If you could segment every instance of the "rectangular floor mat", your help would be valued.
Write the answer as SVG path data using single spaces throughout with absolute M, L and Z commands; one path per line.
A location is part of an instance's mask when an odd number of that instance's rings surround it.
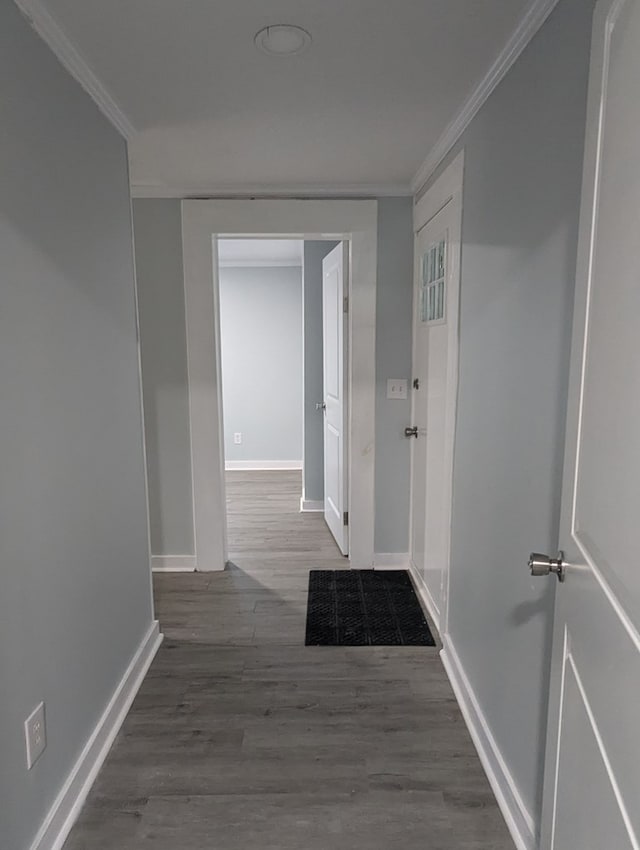
M 408 573 L 397 570 L 311 570 L 309 580 L 305 645 L 310 646 L 436 646 L 435 642 Z

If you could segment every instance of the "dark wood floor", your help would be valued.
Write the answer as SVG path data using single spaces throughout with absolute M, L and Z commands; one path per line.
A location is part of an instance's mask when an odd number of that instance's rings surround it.
M 166 638 L 64 850 L 366 850 L 514 850 L 435 649 L 304 647 L 305 602 L 309 567 L 346 568 L 319 514 L 299 514 L 300 473 L 235 473 L 228 473 L 229 545 L 232 568 L 217 574 L 155 574 L 156 611 Z

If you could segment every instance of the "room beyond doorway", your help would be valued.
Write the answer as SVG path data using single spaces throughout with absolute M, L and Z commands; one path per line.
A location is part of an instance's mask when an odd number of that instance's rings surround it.
M 217 257 L 217 279 L 222 405 L 222 441 L 226 484 L 241 480 L 245 497 L 241 518 L 250 539 L 261 525 L 262 505 L 268 505 L 269 528 L 277 521 L 283 486 L 293 492 L 297 512 L 315 514 L 325 531 L 329 530 L 343 556 L 349 553 L 348 504 L 348 342 L 349 242 L 326 239 L 246 238 L 240 235 L 214 239 L 214 252 Z M 227 538 L 233 536 L 227 498 Z M 228 558 L 233 561 L 233 545 L 228 541 Z M 264 541 L 274 540 L 266 533 Z
M 320 512 L 300 512 L 299 496 L 302 479 L 301 470 L 228 470 L 225 475 L 226 485 L 228 548 L 230 562 L 242 569 L 294 569 L 298 567 L 305 572 L 319 563 L 324 568 L 338 569 L 349 565 L 338 549 Z

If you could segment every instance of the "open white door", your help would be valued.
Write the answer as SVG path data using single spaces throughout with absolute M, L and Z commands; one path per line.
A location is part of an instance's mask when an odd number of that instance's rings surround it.
M 348 555 L 347 472 L 347 357 L 346 346 L 349 243 L 341 242 L 323 259 L 323 363 L 324 427 L 324 511 L 325 519 L 342 553 Z
M 444 631 L 443 613 L 447 605 L 453 459 L 453 441 L 457 387 L 458 306 L 459 302 L 459 254 L 461 205 L 459 192 L 452 196 L 436 214 L 432 216 L 416 234 L 416 264 L 414 293 L 412 382 L 413 386 L 412 425 L 404 433 L 412 442 L 411 467 L 411 570 L 424 591 L 437 628 Z
M 640 0 L 600 0 L 595 12 L 578 262 L 560 542 L 564 555 L 564 581 L 557 584 L 552 660 L 552 673 L 541 838 L 542 850 L 637 850 L 640 846 L 640 735 L 638 724 L 640 704 L 640 566 L 637 546 L 640 511 L 640 270 L 638 255 L 640 227 L 640 96 Z M 563 568 L 542 558 L 531 566 L 535 575 L 552 574 Z

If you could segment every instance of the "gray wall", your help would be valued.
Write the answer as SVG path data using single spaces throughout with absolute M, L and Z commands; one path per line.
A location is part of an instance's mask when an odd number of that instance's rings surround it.
M 153 428 L 158 436 L 158 456 L 148 449 L 154 554 L 181 555 L 186 533 L 190 535 L 193 522 L 191 498 L 176 498 L 160 489 L 175 476 L 182 482 L 190 480 L 190 459 L 187 430 L 188 406 L 185 394 L 178 389 L 186 374 L 186 350 L 184 344 L 183 278 L 176 268 L 181 259 L 180 199 L 133 201 L 136 230 L 136 257 L 139 278 L 144 391 L 147 439 L 153 447 Z M 386 379 L 411 377 L 411 308 L 413 271 L 412 206 L 411 198 L 383 198 L 378 201 L 378 282 L 376 336 L 376 524 L 375 547 L 377 552 L 407 552 L 409 503 L 409 444 L 401 433 L 410 416 L 410 402 L 386 400 Z M 307 311 L 305 332 L 314 353 L 305 353 L 306 366 L 314 375 L 306 374 L 305 440 L 314 457 L 305 457 L 306 475 L 313 475 L 313 482 L 305 482 L 307 499 L 322 500 L 322 422 L 314 408 L 322 393 L 321 298 L 308 276 L 305 292 Z M 147 353 L 160 344 L 163 337 L 169 341 L 173 391 L 164 391 L 162 410 L 154 414 L 148 409 L 157 393 L 156 380 Z M 160 279 L 163 303 L 157 309 L 150 300 Z M 153 464 L 173 469 L 172 475 L 161 475 Z M 232 434 L 235 429 L 225 414 L 225 428 Z M 157 320 L 162 326 L 162 333 L 155 333 L 152 326 Z
M 376 338 L 376 446 L 375 469 L 375 551 L 379 553 L 407 553 L 408 547 L 410 465 L 410 441 L 404 437 L 403 428 L 411 422 L 411 371 L 412 353 L 411 334 L 413 278 L 413 204 L 411 198 L 385 198 L 378 201 L 378 264 Z M 407 400 L 387 400 L 386 395 L 386 383 L 389 378 L 407 378 L 409 387 Z
M 220 304 L 225 450 L 226 461 L 302 461 L 302 273 L 300 267 L 238 268 L 220 268 Z M 232 440 L 235 432 L 242 432 L 242 445 L 235 445 Z
M 2 850 L 25 850 L 30 844 L 152 621 L 136 328 L 126 145 L 23 19 L 12 2 L 0 3 L 0 70 L 3 92 L 0 102 L 0 398 L 0 552 L 1 566 L 0 613 L 0 829 Z M 43 698 L 46 703 L 48 748 L 30 772 L 26 769 L 23 720 Z
M 324 424 L 322 411 L 317 411 L 315 405 L 323 400 L 323 350 L 322 259 L 336 246 L 336 242 L 307 240 L 304 244 L 303 275 L 303 308 L 304 388 L 303 489 L 305 499 L 312 501 L 324 501 Z
M 592 2 L 563 0 L 469 127 L 462 142 L 465 148 L 459 395 L 455 455 L 449 632 L 499 747 L 533 816 L 540 813 L 554 582 L 530 579 L 525 563 L 531 550 L 554 552 L 557 547 L 569 350 L 582 161 Z
M 153 554 L 191 555 L 194 551 L 192 487 L 191 474 L 185 315 L 180 203 L 173 200 L 137 200 L 133 202 L 136 266 L 139 301 L 145 425 L 150 509 L 151 545 Z

